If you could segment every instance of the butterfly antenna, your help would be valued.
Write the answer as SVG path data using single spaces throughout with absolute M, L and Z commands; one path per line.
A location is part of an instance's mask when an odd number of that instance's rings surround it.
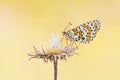
M 65 32 L 68 27 L 72 25 L 71 21 L 70 23 L 69 21 L 68 23 L 64 29 L 63 33 L 64 32 Z M 60 41 L 61 43 L 64 38 L 64 35 Z
M 72 25 L 71 21 L 70 23 L 69 21 L 66 27 L 65 26 L 64 33 L 68 27 Z

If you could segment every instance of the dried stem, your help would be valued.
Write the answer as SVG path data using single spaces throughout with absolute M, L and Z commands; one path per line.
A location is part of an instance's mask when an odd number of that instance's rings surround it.
M 58 71 L 57 70 L 58 64 L 58 60 L 55 55 L 54 60 L 54 80 L 57 80 L 57 75 Z

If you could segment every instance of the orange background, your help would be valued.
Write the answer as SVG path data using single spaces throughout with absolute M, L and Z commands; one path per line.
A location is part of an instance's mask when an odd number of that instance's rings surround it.
M 102 27 L 101 28 L 96 37 L 91 43 L 87 45 L 83 44 L 80 45 L 80 49 L 77 51 L 80 55 L 79 56 L 75 55 L 73 57 L 69 58 L 67 62 L 63 61 L 59 61 L 59 72 L 58 80 L 120 80 L 120 25 L 120 4 L 119 6 L 120 0 L 1 0 L 0 3 L 0 80 L 52 80 L 53 78 L 53 65 L 50 63 L 45 63 L 41 60 L 38 60 L 34 59 L 28 62 L 29 56 L 26 54 L 34 49 L 31 46 L 36 45 L 38 49 L 41 49 L 41 45 L 44 45 L 45 48 L 48 42 L 48 40 L 52 37 L 50 36 L 54 34 L 58 34 L 60 35 L 63 30 L 64 29 L 66 24 L 67 24 L 70 20 L 73 24 L 72 28 L 84 22 L 89 21 L 95 19 L 99 19 L 101 22 Z

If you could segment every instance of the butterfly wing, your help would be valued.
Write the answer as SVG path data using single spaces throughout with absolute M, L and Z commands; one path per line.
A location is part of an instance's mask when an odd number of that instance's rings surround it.
M 77 31 L 80 32 L 79 35 L 80 39 L 79 42 L 84 43 L 90 43 L 90 41 L 91 41 L 95 38 L 97 33 L 100 29 L 101 25 L 100 26 L 100 21 L 98 20 L 92 20 L 94 21 L 90 21 L 82 24 L 78 26 L 77 27 Z

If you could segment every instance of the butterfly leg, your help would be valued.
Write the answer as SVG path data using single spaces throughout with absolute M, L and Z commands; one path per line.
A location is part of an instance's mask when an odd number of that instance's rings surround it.
M 70 40 L 70 45 L 68 46 L 73 47 L 74 43 L 74 41 L 72 40 Z
M 68 47 L 68 40 L 66 38 L 66 44 Z
M 63 41 L 64 37 L 64 35 L 60 41 L 61 43 Z
M 79 44 L 78 46 L 76 42 L 75 41 L 75 46 L 78 50 L 79 48 Z

